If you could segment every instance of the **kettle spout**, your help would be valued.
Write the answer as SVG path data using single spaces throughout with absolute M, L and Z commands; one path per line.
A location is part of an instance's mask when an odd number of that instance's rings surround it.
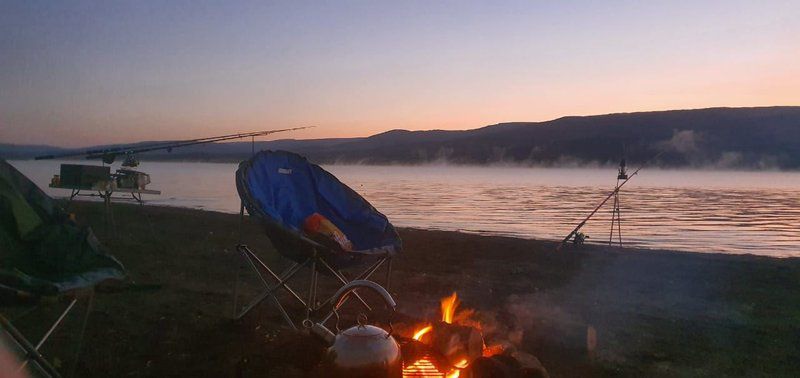
M 337 336 L 323 325 L 319 323 L 313 323 L 309 331 L 328 345 L 328 346 L 332 346 Z

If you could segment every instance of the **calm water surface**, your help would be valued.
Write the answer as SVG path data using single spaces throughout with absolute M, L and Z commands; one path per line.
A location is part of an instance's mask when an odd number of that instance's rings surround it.
M 334 166 L 325 167 L 365 197 L 397 226 L 402 226 L 532 238 L 561 239 L 607 195 L 615 184 L 616 172 L 612 169 L 559 169 L 437 166 L 414 167 L 396 166 Z M 624 187 L 621 196 L 623 242 L 629 246 L 708 252 L 745 253 L 783 257 L 800 255 L 800 173 L 772 172 L 690 171 L 645 169 Z M 162 190 L 162 195 L 145 197 L 149 203 L 238 213 L 239 201 L 234 182 L 235 164 L 156 162 L 143 162 L 141 169 L 150 174 L 153 181 L 149 188 Z M 46 188 L 53 174 L 58 173 L 59 161 L 12 161 L 14 165 L 53 196 L 67 196 L 68 191 Z M 608 242 L 610 228 L 611 200 L 583 229 L 592 242 Z

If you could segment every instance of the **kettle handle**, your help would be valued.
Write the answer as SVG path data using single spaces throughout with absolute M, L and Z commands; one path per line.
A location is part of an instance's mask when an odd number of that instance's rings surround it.
M 391 308 L 391 312 L 388 319 L 389 331 L 385 337 L 390 338 L 393 332 L 392 318 L 396 310 L 396 303 L 387 290 L 379 284 L 369 280 L 353 280 L 341 288 L 334 294 L 333 299 L 334 304 L 332 311 L 337 316 L 336 328 L 339 332 L 338 321 L 339 317 L 337 312 L 340 306 L 342 306 L 348 295 L 350 294 L 359 288 L 367 288 L 378 294 L 386 303 Z
M 396 303 L 387 290 L 380 285 L 370 280 L 353 280 L 339 289 L 333 296 L 335 305 L 332 309 L 336 310 L 341 306 L 348 295 L 358 288 L 367 288 L 381 296 L 388 306 L 394 311 L 396 307 Z

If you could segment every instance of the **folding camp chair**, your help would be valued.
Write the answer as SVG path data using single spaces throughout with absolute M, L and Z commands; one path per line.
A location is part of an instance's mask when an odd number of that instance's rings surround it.
M 73 311 L 79 300 L 78 296 L 70 297 L 68 303 L 65 308 L 58 313 L 58 315 L 49 326 L 46 332 L 41 336 L 36 344 L 31 343 L 28 337 L 21 332 L 11 321 L 2 314 L 0 314 L 0 330 L 2 330 L 2 337 L 0 337 L 0 343 L 8 345 L 9 348 L 21 356 L 19 364 L 14 370 L 21 371 L 27 369 L 48 377 L 61 377 L 61 375 L 55 367 L 42 355 L 41 350 L 43 346 L 62 324 L 66 317 Z M 93 302 L 93 291 L 88 300 L 82 321 L 84 328 L 88 320 L 91 310 Z M 18 291 L 3 285 L 0 289 L 9 294 L 28 297 L 32 294 Z M 17 292 L 12 294 L 12 290 Z M 82 339 L 83 335 L 78 335 Z
M 250 159 L 241 163 L 236 174 L 237 189 L 241 199 L 241 215 L 243 220 L 245 208 L 249 215 L 259 221 L 276 251 L 291 262 L 290 266 L 279 273 L 267 265 L 251 248 L 244 244 L 237 245 L 237 250 L 257 275 L 264 287 L 263 292 L 233 315 L 238 319 L 269 298 L 275 305 L 288 325 L 297 329 L 297 320 L 313 319 L 324 323 L 333 316 L 331 297 L 318 302 L 318 286 L 320 277 L 328 277 L 342 286 L 353 280 L 368 279 L 386 265 L 386 287 L 390 283 L 391 259 L 401 251 L 401 239 L 388 219 L 359 195 L 322 168 L 293 153 L 281 151 L 261 151 Z M 311 238 L 303 232 L 304 221 L 313 214 L 320 214 L 334 224 L 352 243 L 352 249 L 346 250 L 339 244 Z M 279 290 L 285 291 L 292 300 L 300 304 L 304 311 L 301 319 L 293 319 L 289 311 L 276 295 Z M 288 284 L 302 270 L 309 270 L 308 291 L 304 297 Z M 344 269 L 361 269 L 350 279 L 344 274 Z M 370 307 L 360 296 L 355 297 L 369 311 Z
M 83 323 L 85 327 L 91 308 L 94 284 L 111 279 L 123 279 L 125 275 L 123 266 L 107 253 L 88 227 L 78 227 L 52 198 L 48 196 L 32 182 L 4 160 L 0 159 L 0 311 L 8 304 L 12 305 L 35 303 L 39 297 L 69 296 L 69 302 L 35 345 L 5 316 L 0 313 L 0 338 L 21 355 L 21 369 L 27 367 L 45 376 L 59 377 L 59 372 L 40 354 L 40 348 L 63 323 L 64 319 L 71 313 L 78 302 L 78 297 L 73 295 L 83 291 L 91 291 Z

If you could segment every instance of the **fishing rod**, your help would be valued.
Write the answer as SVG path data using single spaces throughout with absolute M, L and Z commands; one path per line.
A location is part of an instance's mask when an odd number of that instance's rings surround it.
M 595 207 L 593 211 L 576 226 L 559 244 L 554 251 L 559 252 L 563 247 L 585 224 L 597 211 L 625 185 L 629 181 L 638 174 L 640 170 L 646 166 L 650 162 L 656 159 L 667 151 L 663 150 L 645 162 L 616 187 L 608 196 Z
M 125 146 L 102 149 L 88 150 L 80 152 L 72 152 L 60 154 L 54 154 L 38 156 L 33 159 L 37 160 L 54 159 L 67 157 L 84 156 L 88 159 L 95 159 L 100 158 L 110 164 L 117 155 L 128 155 L 159 150 L 166 150 L 170 151 L 174 148 L 184 147 L 192 145 L 204 144 L 243 138 L 269 135 L 275 133 L 292 131 L 313 128 L 313 126 L 300 127 L 244 133 L 231 134 L 219 136 L 193 139 L 181 141 L 161 142 L 136 146 Z
M 244 133 L 232 134 L 220 136 L 200 138 L 182 141 L 173 141 L 159 142 L 148 144 L 135 145 L 135 148 L 140 149 L 146 149 L 162 147 L 167 147 L 168 150 L 177 144 L 193 142 L 204 143 L 210 143 L 225 140 L 229 138 L 242 138 L 259 135 L 263 133 L 269 133 L 290 130 L 289 128 L 284 130 L 260 131 L 261 132 Z M 121 147 L 117 147 L 100 150 L 86 150 L 86 156 L 95 157 L 114 152 L 118 152 L 125 153 L 131 150 L 134 146 L 125 146 Z
M 197 139 L 168 143 L 162 145 L 144 146 L 129 150 L 124 150 L 119 153 L 131 154 L 147 152 L 166 149 L 170 150 L 174 148 L 184 147 L 192 145 L 212 143 L 229 140 L 260 136 L 281 132 L 285 132 L 303 129 L 311 128 L 315 126 L 306 126 L 302 127 L 264 131 L 249 133 L 234 134 L 223 136 Z M 95 153 L 87 155 L 87 159 L 97 158 L 101 158 L 107 155 L 108 153 Z

